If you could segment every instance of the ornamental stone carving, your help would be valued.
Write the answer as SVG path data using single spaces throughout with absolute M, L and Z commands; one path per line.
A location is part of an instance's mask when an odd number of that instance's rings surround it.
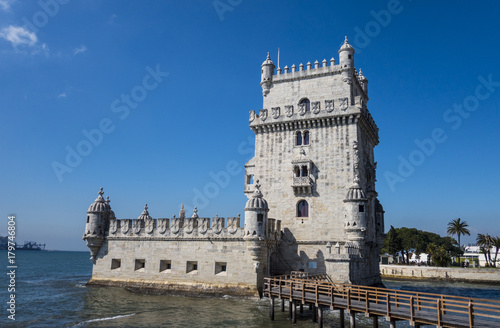
M 272 117 L 275 119 L 279 118 L 280 114 L 280 107 L 273 107 L 272 110 Z
M 325 110 L 328 112 L 332 112 L 334 109 L 334 100 L 325 100 Z
M 268 110 L 266 109 L 261 109 L 259 113 L 259 116 L 263 122 L 264 121 L 268 118 Z
M 306 110 L 306 103 L 302 103 L 298 105 L 299 107 L 298 111 L 299 115 L 303 116 L 304 114 L 305 116 Z
M 145 222 L 145 227 L 146 233 L 150 234 L 153 233 L 155 226 L 155 221 L 152 219 L 147 219 Z
M 217 215 L 213 220 L 212 230 L 217 234 L 221 233 L 222 230 L 224 226 L 224 218 L 219 218 Z
M 201 234 L 205 234 L 208 230 L 210 225 L 210 218 L 201 218 L 201 223 L 198 230 Z
M 320 111 L 320 102 L 318 101 L 319 102 L 314 102 L 311 104 L 312 108 L 312 112 L 315 114 L 318 114 Z
M 195 224 L 195 218 L 189 218 L 185 219 L 185 224 L 184 231 L 189 234 L 193 232 Z
M 339 98 L 339 108 L 342 110 L 346 110 L 348 107 L 348 98 L 346 97 L 344 98 Z
M 110 220 L 110 233 L 112 234 L 116 234 L 116 233 L 118 229 L 118 224 L 117 220 Z
M 134 219 L 132 222 L 132 230 L 135 234 L 139 234 L 141 230 L 142 226 L 142 220 Z
M 250 110 L 249 113 L 249 122 L 253 122 L 255 118 L 255 112 L 254 110 Z
M 288 118 L 289 117 L 293 116 L 294 111 L 294 107 L 292 106 L 285 106 L 285 114 Z
M 234 234 L 238 230 L 240 223 L 240 218 L 238 217 L 231 217 L 233 218 L 228 218 L 227 228 L 229 233 Z
M 171 228 L 171 232 L 175 234 L 177 234 L 179 232 L 181 225 L 181 219 L 179 218 L 175 218 L 175 216 L 172 220 Z
M 121 231 L 123 234 L 127 234 L 129 232 L 130 228 L 130 221 L 129 219 L 125 219 L 123 220 L 122 221 Z
M 168 227 L 168 219 L 159 219 L 157 220 L 158 226 L 158 230 L 160 234 L 164 234 L 166 231 Z

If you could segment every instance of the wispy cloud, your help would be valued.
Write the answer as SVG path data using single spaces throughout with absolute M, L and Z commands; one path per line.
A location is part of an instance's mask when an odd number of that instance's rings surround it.
M 67 96 L 66 92 L 64 92 L 60 94 L 56 97 L 59 98 L 66 98 Z
M 0 0 L 0 10 L 7 11 L 9 11 L 12 3 L 13 3 L 17 0 Z
M 13 47 L 26 46 L 35 46 L 38 41 L 37 37 L 35 33 L 31 32 L 23 27 L 10 25 L 0 30 L 0 37 L 10 42 Z
M 78 47 L 73 50 L 73 54 L 76 55 L 80 53 L 83 53 L 87 51 L 87 47 L 84 45 L 80 45 L 82 46 Z

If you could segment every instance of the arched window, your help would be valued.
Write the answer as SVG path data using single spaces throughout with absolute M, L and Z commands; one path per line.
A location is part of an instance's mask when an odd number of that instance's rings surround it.
M 301 175 L 303 177 L 307 177 L 308 175 L 308 170 L 307 166 L 302 166 Z
M 307 201 L 303 200 L 302 200 L 298 202 L 297 207 L 297 217 L 308 217 L 308 205 Z
M 296 145 L 302 145 L 302 134 L 299 130 L 299 132 L 297 132 L 296 137 Z
M 305 112 L 310 112 L 310 103 L 309 99 L 305 98 L 300 101 L 299 105 L 301 105 L 305 106 Z
M 295 177 L 300 177 L 301 175 L 300 169 L 297 165 L 294 169 Z
M 303 144 L 305 145 L 309 145 L 309 131 L 305 131 L 304 133 Z

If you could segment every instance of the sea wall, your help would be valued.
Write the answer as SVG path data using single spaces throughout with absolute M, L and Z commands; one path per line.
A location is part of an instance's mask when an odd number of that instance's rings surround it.
M 500 269 L 472 268 L 439 267 L 414 266 L 392 265 L 380 265 L 380 272 L 383 278 L 404 279 L 437 280 L 443 280 L 458 281 L 482 283 L 500 284 Z

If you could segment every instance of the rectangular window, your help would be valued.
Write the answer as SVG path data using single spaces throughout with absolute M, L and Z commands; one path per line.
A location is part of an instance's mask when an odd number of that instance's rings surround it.
M 186 273 L 195 274 L 197 274 L 198 268 L 198 262 L 196 261 L 187 261 L 186 266 Z
M 364 212 L 364 205 L 359 205 L 359 212 Z
M 145 259 L 136 259 L 135 262 L 134 270 L 137 271 L 144 271 L 145 267 Z
M 248 185 L 253 184 L 253 176 L 254 175 L 250 174 L 248 176 L 247 174 L 246 180 L 247 178 L 246 184 Z
M 226 275 L 227 269 L 227 262 L 216 262 L 215 265 L 215 274 L 218 275 Z
M 119 269 L 121 266 L 121 259 L 112 259 L 111 264 L 111 270 Z
M 163 272 L 168 273 L 171 271 L 171 260 L 160 260 L 160 263 L 159 272 Z
M 308 267 L 311 269 L 316 269 L 317 267 L 317 263 L 312 261 L 308 262 Z

